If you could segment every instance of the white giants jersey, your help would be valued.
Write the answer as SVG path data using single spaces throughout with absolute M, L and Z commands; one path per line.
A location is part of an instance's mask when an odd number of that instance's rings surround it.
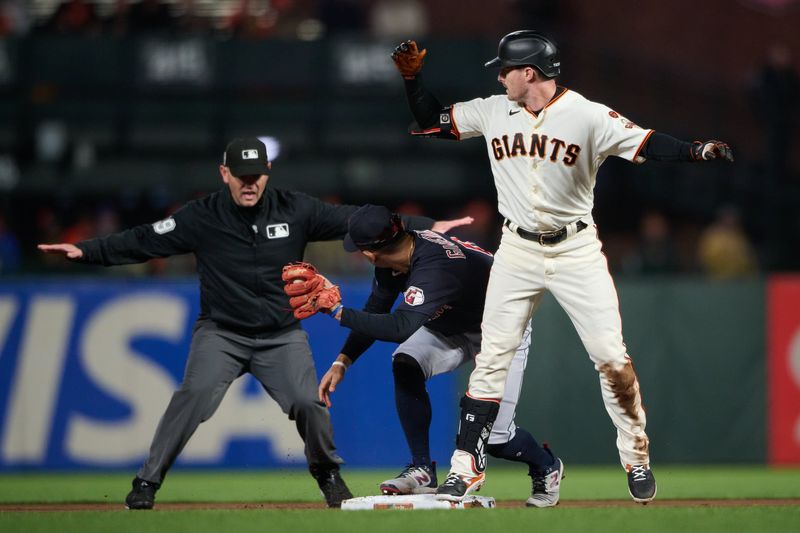
M 524 229 L 536 232 L 554 231 L 580 219 L 590 224 L 594 200 L 593 192 L 598 168 L 609 155 L 639 162 L 643 159 L 637 155 L 652 131 L 643 129 L 604 105 L 590 101 L 573 91 L 558 87 L 555 97 L 537 115 L 502 94 L 455 104 L 452 111 L 453 130 L 459 139 L 484 135 L 497 190 L 500 214 Z

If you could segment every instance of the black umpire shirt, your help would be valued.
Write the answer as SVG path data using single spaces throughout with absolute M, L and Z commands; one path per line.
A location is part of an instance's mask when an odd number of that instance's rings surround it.
M 328 204 L 302 193 L 268 187 L 256 207 L 244 208 L 235 204 L 227 187 L 220 191 L 185 205 L 168 218 L 155 223 L 142 225 L 106 237 L 82 241 L 76 245 L 84 252 L 80 262 L 109 266 L 144 262 L 150 259 L 188 253 L 195 253 L 200 284 L 201 318 L 209 318 L 220 326 L 247 335 L 259 335 L 292 326 L 299 326 L 291 311 L 281 278 L 282 268 L 286 263 L 302 260 L 307 242 L 342 239 L 347 231 L 347 220 L 358 206 Z M 434 221 L 424 217 L 406 217 L 406 222 L 410 227 L 429 228 Z

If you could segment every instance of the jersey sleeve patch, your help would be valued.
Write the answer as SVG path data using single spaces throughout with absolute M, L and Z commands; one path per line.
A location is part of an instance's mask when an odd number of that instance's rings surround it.
M 425 300 L 425 296 L 423 290 L 419 288 L 414 286 L 410 286 L 404 293 L 404 300 L 407 305 L 412 306 L 418 306 L 423 304 Z
M 152 225 L 153 229 L 157 234 L 162 235 L 168 233 L 172 231 L 176 228 L 176 222 L 173 217 L 169 217 L 169 218 L 156 222 Z

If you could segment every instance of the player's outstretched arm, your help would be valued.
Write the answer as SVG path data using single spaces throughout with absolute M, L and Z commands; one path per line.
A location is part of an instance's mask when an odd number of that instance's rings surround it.
M 718 160 L 734 162 L 733 151 L 727 143 L 717 140 L 686 142 L 660 132 L 653 131 L 642 148 L 640 155 L 646 159 L 657 161 L 688 161 L 692 162 Z
M 343 381 L 346 371 L 352 364 L 352 360 L 346 355 L 341 353 L 334 362 L 321 380 L 318 389 L 318 397 L 329 409 L 332 405 L 330 396 L 336 389 L 337 385 Z
M 436 97 L 425 88 L 421 75 L 424 59 L 427 53 L 426 49 L 420 50 L 416 42 L 412 40 L 403 42 L 394 49 L 391 57 L 404 80 L 406 95 L 411 112 L 415 119 L 419 128 L 423 130 L 437 126 L 443 107 Z
M 69 259 L 79 259 L 84 256 L 82 250 L 73 244 L 65 243 L 59 244 L 40 244 L 36 247 L 44 253 L 57 254 L 61 254 L 65 256 Z
M 473 217 L 467 216 L 458 219 L 448 220 L 444 220 L 436 221 L 433 225 L 431 229 L 435 232 L 446 233 L 452 229 L 458 227 L 471 224 L 474 220 Z

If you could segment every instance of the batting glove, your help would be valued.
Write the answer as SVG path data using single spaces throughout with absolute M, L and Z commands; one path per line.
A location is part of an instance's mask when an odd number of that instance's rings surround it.
M 696 161 L 720 159 L 733 163 L 734 159 L 732 150 L 728 144 L 718 140 L 710 140 L 708 141 L 695 141 L 692 146 L 691 151 L 692 159 Z
M 424 59 L 427 53 L 427 49 L 419 50 L 417 43 L 413 40 L 407 40 L 396 47 L 391 57 L 404 79 L 410 80 L 415 78 L 422 69 Z

